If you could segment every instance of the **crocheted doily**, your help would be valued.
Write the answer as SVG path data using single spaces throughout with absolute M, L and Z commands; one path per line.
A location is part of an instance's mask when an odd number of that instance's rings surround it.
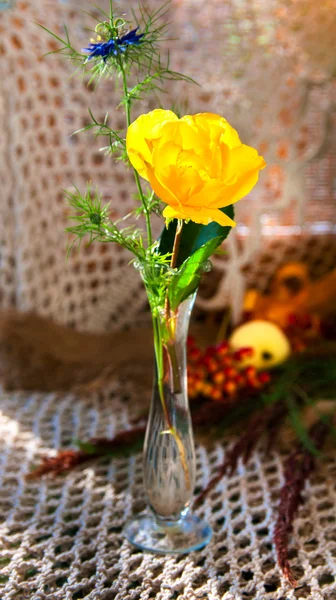
M 120 100 L 114 81 L 104 82 L 95 90 L 79 77 L 72 77 L 74 65 L 56 56 L 41 57 L 58 46 L 48 34 L 37 27 L 36 21 L 62 36 L 64 22 L 68 26 L 75 48 L 87 47 L 93 22 L 82 10 L 97 14 L 94 3 L 87 0 L 17 0 L 11 9 L 0 14 L 0 176 L 1 180 L 0 219 L 1 280 L 0 305 L 35 311 L 81 329 L 106 330 L 129 324 L 146 303 L 139 279 L 128 265 L 129 254 L 115 245 L 95 245 L 65 259 L 67 212 L 62 189 L 71 189 L 75 183 L 83 192 L 88 181 L 98 186 L 117 219 L 134 208 L 132 174 L 99 151 L 105 140 L 94 140 L 90 132 L 70 137 L 71 133 L 89 123 L 88 107 L 99 121 L 108 113 L 112 126 L 118 130 L 124 127 L 123 111 L 114 109 Z M 277 240 L 293 233 L 330 231 L 336 220 L 334 174 L 336 166 L 333 83 L 334 74 L 332 46 L 336 33 L 336 0 L 314 3 L 310 0 L 270 1 L 172 0 L 166 19 L 171 22 L 169 44 L 172 67 L 195 78 L 201 86 L 176 83 L 168 86 L 168 94 L 160 98 L 151 98 L 137 110 L 144 111 L 158 107 L 160 100 L 167 109 L 176 104 L 185 112 L 217 112 L 228 118 L 238 130 L 243 141 L 256 147 L 264 154 L 268 164 L 250 198 L 236 204 L 237 229 L 230 234 L 228 261 L 221 282 L 222 302 L 232 304 L 234 318 L 238 318 L 246 282 L 245 271 L 267 239 Z M 136 2 L 115 0 L 116 11 L 129 14 Z M 159 0 L 147 0 L 146 5 L 157 11 Z M 109 0 L 100 0 L 97 4 L 108 11 Z M 267 268 L 270 274 L 273 265 L 269 261 Z
M 300 587 L 293 591 L 282 578 L 277 566 L 272 542 L 273 510 L 283 479 L 281 456 L 274 452 L 265 457 L 262 453 L 254 453 L 247 467 L 240 464 L 237 473 L 219 483 L 199 511 L 214 528 L 213 540 L 204 550 L 180 557 L 161 557 L 141 552 L 131 547 L 123 538 L 122 527 L 131 514 L 144 508 L 141 455 L 127 459 L 105 460 L 51 480 L 31 481 L 24 478 L 43 453 L 52 454 L 55 448 L 67 448 L 74 438 L 87 439 L 93 436 L 111 436 L 128 426 L 137 397 L 132 390 L 114 384 L 102 394 L 86 399 L 66 396 L 14 393 L 1 395 L 0 432 L 0 476 L 1 486 L 0 509 L 0 595 L 2 600 L 75 600 L 81 598 L 88 600 L 195 600 L 291 600 L 305 598 L 313 600 L 336 600 L 336 544 L 335 485 L 336 459 L 329 457 L 310 480 L 305 491 L 305 502 L 298 515 L 290 548 L 291 562 Z M 217 466 L 223 461 L 225 446 L 218 445 L 210 451 L 201 445 L 197 451 L 197 487 L 204 487 Z

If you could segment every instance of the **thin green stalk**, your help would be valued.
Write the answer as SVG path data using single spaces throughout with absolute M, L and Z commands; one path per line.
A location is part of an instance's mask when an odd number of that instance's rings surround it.
M 164 368 L 163 347 L 160 322 L 158 317 L 153 316 L 153 322 L 154 344 L 156 364 L 158 381 L 158 385 L 161 402 L 167 424 L 170 431 L 174 430 L 170 417 L 168 409 L 165 401 L 164 390 Z
M 160 325 L 157 318 L 153 314 L 152 317 L 153 324 L 154 342 L 155 356 L 157 368 L 158 382 L 163 381 L 164 376 L 163 361 L 163 353 L 162 348 L 163 350 L 162 342 L 161 338 Z
M 171 261 L 171 268 L 175 268 L 177 263 L 178 254 L 179 250 L 183 227 L 184 222 L 182 219 L 178 219 L 177 229 L 176 231 L 173 249 Z
M 178 368 L 178 362 L 176 354 L 175 345 L 173 340 L 175 333 L 172 329 L 172 319 L 175 325 L 175 315 L 172 315 L 167 291 L 165 306 L 166 321 L 169 334 L 169 340 L 167 344 L 167 351 L 169 356 L 171 369 L 172 370 L 173 378 L 174 392 L 179 393 L 181 389 L 180 375 Z M 174 243 L 171 261 L 171 267 L 172 269 L 176 267 L 182 232 L 184 221 L 179 219 L 178 222 Z
M 178 362 L 174 343 L 170 343 L 168 342 L 166 348 L 167 346 L 167 351 L 169 358 L 171 371 L 172 371 L 174 391 L 174 393 L 180 393 L 181 391 L 181 386 L 180 375 L 178 366 Z
M 143 193 L 139 176 L 136 170 L 132 166 L 136 184 L 141 201 L 143 205 L 146 222 L 148 244 L 149 248 L 153 244 L 151 228 L 150 217 L 147 204 Z M 127 79 L 123 64 L 122 63 L 122 57 L 119 61 L 122 77 L 124 94 L 125 102 L 125 109 L 127 129 L 131 124 L 131 104 L 127 86 Z
M 191 484 L 190 477 L 185 448 L 178 432 L 173 425 L 165 399 L 164 382 L 164 362 L 163 351 L 164 347 L 161 332 L 161 328 L 160 317 L 155 317 L 153 314 L 153 323 L 154 343 L 156 364 L 158 381 L 158 387 L 160 398 L 165 420 L 168 428 L 168 432 L 173 436 L 179 451 L 181 461 L 185 476 L 186 486 L 189 488 Z

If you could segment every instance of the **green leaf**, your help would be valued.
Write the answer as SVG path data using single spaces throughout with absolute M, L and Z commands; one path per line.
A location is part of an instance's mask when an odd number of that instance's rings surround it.
M 135 454 L 143 449 L 144 439 L 144 435 L 139 437 L 139 439 L 135 439 L 132 443 L 129 443 L 129 445 L 118 448 L 112 449 L 107 452 L 106 451 L 106 455 L 113 458 L 126 458 L 131 456 Z
M 231 229 L 229 226 L 224 227 L 215 222 L 205 225 L 200 224 L 190 221 L 184 224 L 181 237 L 177 262 L 178 267 L 200 248 L 214 238 L 218 238 L 217 247 L 226 239 Z M 159 253 L 162 254 L 172 253 L 177 225 L 177 220 L 174 219 L 170 224 L 169 227 L 164 229 L 160 238 Z M 221 209 L 223 213 L 233 219 L 234 217 L 234 209 L 232 205 Z
M 329 430 L 329 432 L 335 443 L 336 441 L 336 428 L 333 423 L 333 419 L 335 411 L 335 409 L 328 414 L 325 414 L 320 411 L 318 407 L 318 402 L 319 398 L 315 399 L 311 398 L 300 386 L 296 386 L 295 391 L 299 397 L 306 405 L 311 407 L 315 413 L 319 418 L 321 422 L 325 424 Z
M 144 435 L 140 430 L 131 442 L 128 438 L 122 443 L 116 443 L 113 448 L 113 440 L 111 440 L 110 446 L 107 444 L 99 444 L 99 440 L 97 443 L 85 442 L 78 440 L 74 440 L 75 445 L 77 446 L 79 450 L 92 457 L 103 456 L 107 456 L 112 458 L 125 457 L 131 456 L 142 449 L 144 440 Z
M 169 300 L 172 310 L 176 310 L 180 303 L 190 296 L 198 287 L 202 274 L 201 267 L 209 258 L 217 247 L 221 242 L 221 237 L 216 237 L 209 240 L 188 258 L 183 263 L 175 275 L 173 276 L 169 286 Z
M 74 440 L 75 445 L 77 446 L 79 450 L 89 455 L 96 455 L 97 453 L 97 449 L 95 445 L 90 443 L 91 442 L 84 442 L 80 440 Z
M 302 444 L 309 452 L 315 456 L 320 456 L 321 454 L 311 439 L 309 435 L 308 431 L 303 422 L 301 416 L 300 411 L 292 396 L 290 394 L 287 399 L 287 403 L 289 411 L 289 417 L 292 426 L 295 432 Z

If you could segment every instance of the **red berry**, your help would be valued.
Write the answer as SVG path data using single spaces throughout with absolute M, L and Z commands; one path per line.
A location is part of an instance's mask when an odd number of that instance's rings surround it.
M 307 344 L 302 340 L 296 339 L 292 341 L 293 352 L 302 352 L 306 350 Z
M 287 322 L 289 327 L 297 327 L 298 325 L 298 318 L 296 314 L 292 313 L 290 313 L 287 318 Z
M 214 357 L 206 357 L 204 360 L 205 365 L 209 372 L 213 373 L 217 371 L 219 366 L 217 361 L 216 361 Z
M 207 369 L 205 367 L 197 365 L 194 372 L 195 376 L 197 379 L 198 380 L 203 381 L 207 379 L 209 373 Z
M 247 378 L 254 377 L 256 373 L 256 368 L 253 366 L 251 365 L 247 367 L 243 370 L 243 373 Z
M 228 353 L 229 346 L 228 342 L 224 341 L 220 343 L 215 347 L 216 353 L 217 355 L 221 357 Z
M 240 373 L 237 373 L 235 376 L 234 380 L 238 387 L 243 387 L 241 386 L 245 385 L 245 380 L 244 376 Z
M 258 374 L 258 376 L 260 383 L 264 384 L 264 385 L 270 382 L 271 380 L 271 375 L 267 372 L 262 372 Z
M 189 359 L 195 362 L 201 359 L 202 355 L 202 353 L 198 348 L 194 347 L 189 350 L 188 355 Z
M 300 316 L 300 325 L 302 329 L 306 330 L 311 328 L 312 326 L 312 317 L 308 314 L 304 314 Z
M 259 380 L 256 376 L 251 377 L 247 378 L 246 383 L 246 387 L 254 389 L 260 388 L 261 386 L 261 384 Z
M 190 348 L 194 348 L 196 345 L 195 338 L 193 336 L 189 335 L 187 339 L 187 347 Z
M 238 361 L 238 362 L 245 359 L 250 357 L 253 356 L 254 352 L 254 349 L 249 347 L 244 347 L 239 349 L 233 353 L 234 360 Z
M 205 353 L 205 357 L 214 357 L 216 354 L 216 348 L 213 346 L 209 346 L 208 348 L 207 346 Z
M 245 357 L 252 357 L 255 353 L 255 352 L 254 348 L 250 347 L 247 347 L 243 349 L 243 350 Z
M 230 354 L 228 354 L 224 356 L 223 357 L 221 360 L 221 364 L 225 366 L 231 366 L 234 362 L 233 356 Z
M 224 368 L 224 374 L 226 379 L 233 379 L 235 376 L 237 372 L 237 370 L 233 367 L 229 366 Z

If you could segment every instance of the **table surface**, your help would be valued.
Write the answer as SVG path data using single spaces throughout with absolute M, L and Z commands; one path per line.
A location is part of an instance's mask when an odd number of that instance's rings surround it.
M 122 527 L 131 514 L 144 508 L 141 455 L 129 459 L 105 460 L 56 478 L 37 481 L 26 480 L 26 476 L 42 454 L 53 454 L 55 449 L 69 447 L 75 438 L 84 440 L 94 436 L 113 436 L 116 432 L 129 426 L 130 416 L 136 412 L 136 392 L 115 382 L 103 391 L 81 399 L 71 395 L 27 393 L 0 393 L 0 476 L 1 484 L 0 507 L 0 599 L 67 600 L 85 599 L 90 600 L 208 599 L 247 600 L 336 599 L 335 575 L 336 571 L 336 458 L 329 457 L 307 485 L 304 504 L 300 510 L 290 548 L 291 562 L 301 587 L 293 591 L 283 579 L 277 567 L 272 542 L 272 513 L 283 479 L 281 458 L 275 453 L 265 456 L 256 452 L 247 467 L 240 465 L 236 474 L 220 483 L 197 513 L 210 521 L 214 531 L 213 540 L 204 550 L 180 557 L 163 557 L 141 552 L 129 545 L 122 536 Z M 205 485 L 218 464 L 222 462 L 225 451 L 224 446 L 218 445 L 210 451 L 201 446 L 197 451 L 198 486 Z

